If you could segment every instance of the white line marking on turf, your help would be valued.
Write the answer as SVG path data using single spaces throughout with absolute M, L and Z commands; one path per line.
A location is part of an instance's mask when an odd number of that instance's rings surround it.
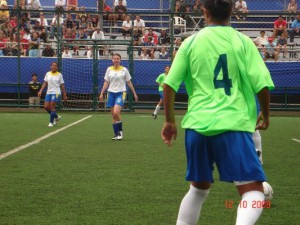
M 64 130 L 81 122 L 93 116 L 91 115 L 88 116 L 83 118 L 73 123 L 59 129 L 43 136 L 35 140 L 24 145 L 18 147 L 14 149 L 0 155 L 0 160 L 1 160 L 9 156 L 25 149 L 31 146 L 32 145 L 37 144 L 43 140 L 48 138 Z
M 292 139 L 292 140 L 300 143 L 300 140 L 296 139 Z

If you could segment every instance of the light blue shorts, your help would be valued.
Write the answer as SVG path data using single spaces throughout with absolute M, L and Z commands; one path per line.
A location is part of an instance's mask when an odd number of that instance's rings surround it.
M 61 100 L 61 95 L 59 94 L 46 94 L 45 98 L 45 102 L 54 102 L 59 103 Z
M 124 105 L 124 104 L 126 96 L 126 92 L 117 92 L 119 93 L 108 92 L 106 107 L 109 108 L 113 107 L 115 105 L 120 105 L 122 108 Z
M 189 181 L 200 182 L 204 181 L 209 182 L 215 182 L 212 175 L 214 168 L 214 162 L 218 169 L 221 182 L 222 181 L 226 181 L 230 182 L 237 181 L 265 181 L 266 177 L 261 164 L 256 153 L 251 133 L 247 132 L 236 132 L 232 131 L 212 136 L 204 136 L 191 129 L 187 129 L 185 132 L 185 143 L 188 166 L 187 164 L 186 180 Z

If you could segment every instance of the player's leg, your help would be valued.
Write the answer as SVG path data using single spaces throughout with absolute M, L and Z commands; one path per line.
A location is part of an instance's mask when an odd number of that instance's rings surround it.
M 116 133 L 116 140 L 122 140 L 123 136 L 123 130 L 121 116 L 121 111 L 125 101 L 126 96 L 126 92 L 121 92 L 119 93 L 115 93 L 114 106 L 112 111 L 113 123 L 114 131 L 118 133 Z
M 263 164 L 262 153 L 262 145 L 261 136 L 259 130 L 256 130 L 252 135 L 252 136 L 255 146 L 256 151 L 258 156 L 261 163 L 262 164 Z
M 212 175 L 213 165 L 212 155 L 210 153 L 209 147 L 207 144 L 206 137 L 200 134 L 193 130 L 186 130 L 185 139 L 186 152 L 188 165 L 186 175 L 186 180 L 191 181 L 190 189 L 185 196 L 182 201 L 180 207 L 177 220 L 177 225 L 196 225 L 200 215 L 202 206 L 209 193 L 210 186 L 213 181 Z M 201 162 L 198 162 L 200 158 Z
M 163 104 L 163 93 L 164 92 L 160 91 L 159 90 L 160 100 L 155 109 L 153 113 L 152 114 L 153 118 L 156 119 L 161 107 Z

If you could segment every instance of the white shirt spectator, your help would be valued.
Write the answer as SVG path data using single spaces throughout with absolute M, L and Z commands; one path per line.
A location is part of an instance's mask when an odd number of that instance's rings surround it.
M 119 5 L 119 0 L 115 0 L 114 3 L 114 7 L 118 5 Z M 122 3 L 122 5 L 126 7 L 127 5 L 127 4 L 126 0 L 123 0 Z
M 260 37 L 255 38 L 254 41 L 255 43 L 261 46 L 264 45 L 268 44 L 268 36 L 265 35 L 264 37 L 258 36 Z
M 88 58 L 92 59 L 93 57 L 93 55 L 92 50 L 88 50 L 87 53 L 87 58 Z M 98 51 L 98 60 L 100 57 L 100 55 Z
M 124 21 L 123 22 L 122 27 L 131 28 L 132 28 L 132 23 L 131 19 L 128 23 L 127 20 L 126 20 Z
M 239 2 L 238 0 L 235 4 L 235 8 L 238 10 L 246 10 L 247 9 L 247 5 L 245 1 Z
M 142 19 L 138 20 L 140 21 L 134 20 L 134 27 L 140 28 L 141 27 L 145 27 L 145 21 Z
M 51 25 L 56 25 L 57 21 L 57 16 L 55 15 L 52 20 Z M 64 21 L 63 17 L 60 17 L 59 20 L 59 25 L 62 25 Z
M 66 4 L 66 0 L 55 0 L 55 6 L 58 7 L 56 6 L 60 6 L 64 7 Z
M 42 9 L 41 6 L 40 0 L 28 0 L 28 6 L 32 9 L 39 10 L 37 9 L 41 10 Z
M 97 39 L 104 40 L 105 38 L 104 33 L 102 31 L 98 30 L 94 31 L 94 32 L 92 36 L 92 39 Z
M 66 53 L 65 50 L 62 55 L 62 58 L 72 58 L 72 54 L 69 52 Z
M 39 21 L 41 25 L 41 26 L 48 27 L 48 23 L 47 19 L 43 18 L 43 20 L 42 20 L 39 18 L 36 20 Z

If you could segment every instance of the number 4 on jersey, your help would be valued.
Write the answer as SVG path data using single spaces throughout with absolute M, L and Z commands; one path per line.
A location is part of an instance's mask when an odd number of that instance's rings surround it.
M 225 92 L 226 95 L 230 96 L 231 94 L 230 88 L 232 87 L 232 80 L 230 79 L 229 78 L 227 61 L 227 57 L 226 54 L 221 54 L 223 55 L 220 55 L 216 66 L 214 70 L 214 85 L 215 89 L 222 88 L 224 88 Z M 223 78 L 222 80 L 217 80 L 217 78 L 220 73 L 220 72 L 222 68 Z

